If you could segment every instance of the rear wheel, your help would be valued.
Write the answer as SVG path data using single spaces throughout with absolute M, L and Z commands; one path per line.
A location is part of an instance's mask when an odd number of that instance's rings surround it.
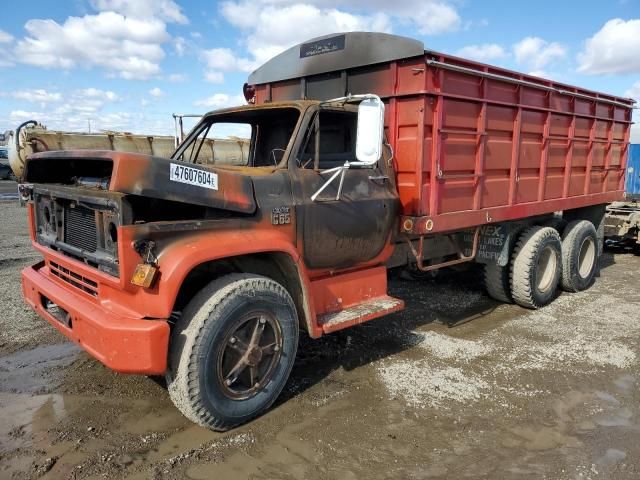
M 484 275 L 484 282 L 485 288 L 490 297 L 501 302 L 508 303 L 512 303 L 513 301 L 511 293 L 510 278 L 510 271 L 509 264 L 502 266 L 498 265 L 497 262 L 493 262 L 485 264 Z
M 519 238 L 512 256 L 511 279 L 512 296 L 516 303 L 526 308 L 537 309 L 550 303 L 555 297 L 561 274 L 561 242 L 558 232 L 550 227 L 535 226 L 526 230 Z
M 294 362 L 298 338 L 298 323 L 296 310 L 290 295 L 283 286 L 271 279 L 257 275 L 231 274 L 212 282 L 194 297 L 185 309 L 182 317 L 176 325 L 171 340 L 167 381 L 170 396 L 177 408 L 188 418 L 199 425 L 216 430 L 226 430 L 250 420 L 272 405 L 284 387 Z
M 585 220 L 571 221 L 564 230 L 562 238 L 562 276 L 561 283 L 564 290 L 571 292 L 577 292 L 587 289 L 591 284 L 596 272 L 598 260 L 598 241 L 596 229 L 591 222 Z
M 509 258 L 505 266 L 498 265 L 497 261 L 485 264 L 484 275 L 484 283 L 487 293 L 493 298 L 504 303 L 513 303 L 513 299 L 511 289 L 511 267 L 512 255 L 515 244 L 523 228 L 518 228 L 518 230 L 513 231 L 508 237 L 509 244 L 507 253 Z
M 542 226 L 554 228 L 561 236 L 567 224 L 567 221 L 560 217 L 555 216 L 547 220 Z

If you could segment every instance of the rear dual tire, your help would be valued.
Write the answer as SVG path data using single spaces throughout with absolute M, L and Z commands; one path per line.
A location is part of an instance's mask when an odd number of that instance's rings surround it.
M 501 266 L 496 262 L 486 263 L 484 269 L 484 283 L 486 291 L 490 297 L 500 302 L 507 303 L 513 303 L 513 299 L 511 294 L 510 275 L 509 265 Z
M 544 227 L 532 227 L 516 236 L 509 248 L 510 259 L 504 267 L 495 262 L 485 264 L 484 273 L 484 282 L 485 288 L 490 297 L 504 303 L 516 303 L 527 308 L 540 308 L 533 305 L 541 306 L 547 299 L 535 294 L 536 300 L 531 300 L 529 293 L 533 290 L 532 283 L 532 278 L 540 274 L 536 272 L 537 262 L 528 262 L 525 256 L 536 255 L 535 249 L 537 248 L 536 237 L 532 238 L 533 234 Z M 519 295 L 514 299 L 513 290 L 514 271 L 513 267 L 517 257 L 518 267 L 515 277 L 516 281 L 521 288 L 515 287 Z M 545 230 L 546 234 L 551 234 L 552 227 Z M 522 293 L 526 288 L 527 296 Z
M 550 303 L 556 296 L 562 268 L 561 239 L 555 228 L 535 226 L 529 228 L 520 236 L 512 254 L 511 269 L 511 291 L 513 299 L 520 306 L 533 309 L 540 308 Z
M 522 307 L 536 309 L 546 305 L 554 299 L 559 285 L 567 292 L 577 292 L 587 289 L 592 283 L 597 270 L 598 256 L 598 241 L 596 229 L 590 221 L 579 220 L 561 224 L 562 238 L 558 233 L 557 229 L 551 226 L 534 226 L 524 231 L 520 236 L 513 250 L 509 264 L 501 267 L 496 263 L 485 264 L 484 281 L 487 291 L 492 298 L 507 303 L 515 302 Z
M 596 229 L 591 222 L 583 220 L 569 222 L 563 232 L 562 239 L 562 270 L 561 285 L 564 290 L 570 292 L 577 292 L 585 290 L 591 285 L 595 276 L 597 270 L 598 256 L 598 241 Z

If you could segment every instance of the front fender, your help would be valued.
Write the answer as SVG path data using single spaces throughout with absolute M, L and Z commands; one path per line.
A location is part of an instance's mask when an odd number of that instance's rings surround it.
M 158 256 L 158 261 L 160 276 L 157 282 L 157 293 L 165 310 L 161 317 L 169 317 L 181 286 L 190 272 L 195 268 L 204 263 L 222 259 L 260 253 L 277 252 L 287 254 L 296 266 L 304 297 L 304 307 L 307 325 L 310 329 L 309 333 L 313 335 L 315 314 L 313 303 L 310 299 L 310 283 L 307 272 L 298 252 L 287 236 L 282 232 L 255 229 L 255 230 L 205 231 L 188 235 L 183 238 L 177 239 L 161 251 Z

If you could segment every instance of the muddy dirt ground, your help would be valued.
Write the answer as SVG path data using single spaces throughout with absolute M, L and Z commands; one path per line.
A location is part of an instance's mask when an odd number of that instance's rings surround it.
M 541 312 L 493 302 L 480 289 L 478 271 L 442 272 L 436 277 L 411 282 L 398 277 L 390 280 L 391 291 L 407 300 L 407 310 L 316 341 L 302 338 L 292 377 L 276 406 L 259 419 L 227 433 L 214 433 L 188 423 L 172 406 L 161 379 L 119 375 L 104 368 L 27 310 L 20 297 L 19 270 L 38 259 L 28 244 L 25 212 L 13 201 L 0 201 L 0 466 L 0 478 L 310 479 L 541 478 L 555 479 L 640 478 L 640 256 L 608 251 L 602 259 L 601 272 L 596 284 L 586 293 L 564 294 Z

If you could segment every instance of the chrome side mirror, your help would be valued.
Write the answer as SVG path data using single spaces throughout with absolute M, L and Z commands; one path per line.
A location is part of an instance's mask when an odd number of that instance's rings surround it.
M 361 164 L 368 165 L 373 165 L 382 157 L 382 149 L 384 125 L 384 104 L 378 96 L 372 95 L 367 95 L 365 99 L 360 102 L 358 109 L 357 134 L 356 143 L 356 158 Z

